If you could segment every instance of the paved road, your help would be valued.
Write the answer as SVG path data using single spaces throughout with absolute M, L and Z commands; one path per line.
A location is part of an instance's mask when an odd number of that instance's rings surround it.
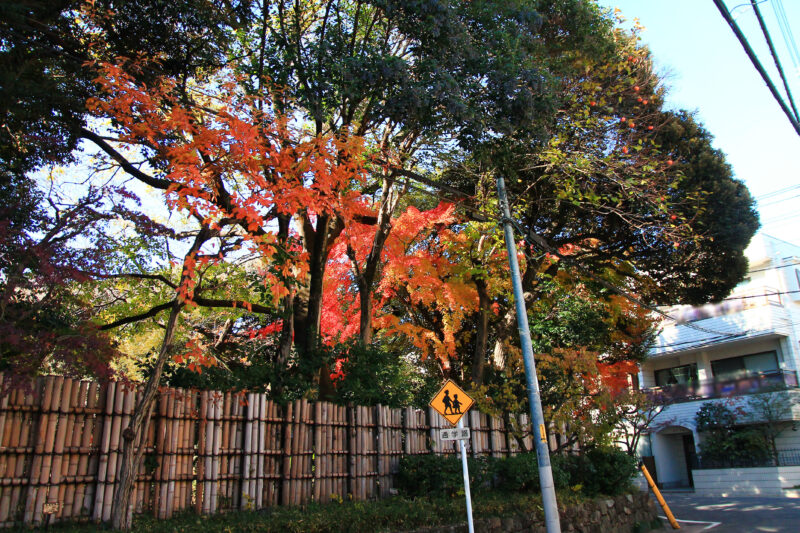
M 706 531 L 713 533 L 796 533 L 800 532 L 800 499 L 780 498 L 719 498 L 697 497 L 692 493 L 665 493 L 665 498 L 675 517 L 681 521 L 682 533 Z

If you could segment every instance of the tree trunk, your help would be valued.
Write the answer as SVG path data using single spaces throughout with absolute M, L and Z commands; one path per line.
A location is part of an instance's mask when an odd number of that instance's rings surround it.
M 128 426 L 123 432 L 123 447 L 121 455 L 121 466 L 118 484 L 115 489 L 112 505 L 112 528 L 119 530 L 130 530 L 132 523 L 132 506 L 130 501 L 144 449 L 144 440 L 147 434 L 152 410 L 171 343 L 173 338 L 178 315 L 185 304 L 177 297 L 173 302 L 155 367 L 148 379 L 136 405 Z M 198 233 L 191 247 L 184 257 L 183 270 L 179 284 L 183 285 L 191 273 L 187 267 L 187 259 L 194 257 L 206 241 L 218 234 L 218 230 L 211 230 L 204 225 Z
M 483 385 L 488 338 L 489 314 L 490 312 L 489 308 L 490 302 L 487 285 L 483 278 L 475 278 L 474 282 L 476 286 L 479 298 L 478 317 L 478 329 L 476 334 L 475 347 L 473 355 L 472 368 L 472 381 L 475 387 Z
M 303 222 L 302 228 L 305 247 L 309 254 L 309 282 L 307 286 L 299 289 L 294 304 L 294 343 L 300 357 L 306 357 L 318 348 L 319 339 L 324 277 L 331 245 L 344 229 L 344 223 L 335 216 L 319 215 L 315 229 L 306 216 Z M 319 375 L 320 399 L 331 399 L 335 391 L 331 379 L 329 365 L 323 364 L 320 369 Z
M 375 233 L 370 251 L 365 261 L 363 269 L 359 268 L 357 257 L 352 250 L 348 251 L 356 277 L 357 285 L 359 292 L 360 316 L 360 342 L 365 345 L 370 344 L 372 339 L 372 291 L 381 261 L 382 251 L 392 228 L 392 217 L 398 202 L 400 194 L 393 185 L 395 180 L 388 176 L 384 178 L 381 199 Z
M 171 309 L 155 368 L 149 378 L 136 405 L 128 427 L 123 432 L 123 447 L 121 455 L 121 466 L 119 478 L 115 491 L 112 504 L 112 527 L 117 530 L 130 530 L 132 523 L 133 508 L 130 501 L 145 446 L 144 445 L 160 380 L 174 334 L 177 317 L 183 305 L 176 300 Z
M 370 288 L 362 288 L 362 284 L 359 283 L 360 325 L 360 340 L 363 345 L 369 345 L 372 341 L 372 332 L 373 334 L 371 309 L 372 307 L 372 292 Z

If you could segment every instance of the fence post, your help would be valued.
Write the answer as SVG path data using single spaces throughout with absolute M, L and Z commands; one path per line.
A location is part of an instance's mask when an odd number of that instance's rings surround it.
M 294 404 L 291 402 L 285 406 L 286 411 L 284 419 L 283 444 L 283 459 L 281 473 L 281 505 L 288 505 L 290 501 L 290 475 L 292 463 L 291 453 L 292 435 L 292 420 L 294 412 Z
M 113 382 L 109 382 L 105 389 L 105 407 L 102 426 L 102 434 L 99 444 L 99 459 L 92 517 L 93 521 L 98 522 L 102 520 L 109 459 L 109 447 L 111 435 L 114 399 L 117 384 Z
M 426 420 L 428 427 L 428 447 L 431 452 L 435 454 L 442 452 L 437 445 L 436 432 L 436 428 L 434 424 L 436 413 L 432 407 L 428 407 L 425 412 L 426 412 Z
M 374 438 L 376 457 L 375 463 L 376 479 L 376 490 L 378 495 L 383 496 L 386 490 L 384 486 L 383 479 L 385 464 L 384 450 L 385 446 L 385 435 L 383 406 L 379 404 L 374 407 L 374 418 L 375 426 Z

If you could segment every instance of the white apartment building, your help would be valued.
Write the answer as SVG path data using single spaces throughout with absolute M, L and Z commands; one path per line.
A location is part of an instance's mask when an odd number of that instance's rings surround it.
M 758 232 L 745 252 L 749 262 L 749 274 L 723 302 L 698 307 L 676 306 L 666 310 L 676 321 L 666 320 L 647 361 L 640 366 L 639 381 L 642 388 L 663 387 L 680 397 L 661 412 L 652 425 L 641 451 L 644 456 L 652 455 L 659 485 L 665 488 L 690 487 L 694 485 L 692 470 L 701 437 L 696 430 L 694 417 L 699 407 L 706 401 L 726 402 L 746 407 L 749 396 L 778 385 L 791 389 L 791 394 L 799 394 L 798 371 L 800 367 L 800 247 Z M 787 424 L 777 441 L 779 449 L 800 449 L 800 424 Z M 786 420 L 800 420 L 800 408 L 794 407 Z

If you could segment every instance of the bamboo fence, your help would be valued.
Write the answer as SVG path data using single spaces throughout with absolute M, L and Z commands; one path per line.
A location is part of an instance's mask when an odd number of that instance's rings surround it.
M 438 430 L 450 424 L 431 409 L 350 406 L 300 400 L 281 406 L 259 393 L 240 393 L 162 388 L 151 416 L 131 505 L 136 513 L 151 513 L 162 520 L 190 507 L 202 514 L 347 498 L 366 500 L 393 494 L 393 482 L 402 455 L 457 453 L 457 441 L 441 441 Z M 109 521 L 121 462 L 122 436 L 133 412 L 138 391 L 121 383 L 99 383 L 44 376 L 31 384 L 30 390 L 13 389 L 0 396 L 0 527 L 45 525 L 61 521 Z M 472 456 L 501 457 L 516 453 L 519 447 L 502 420 L 471 410 L 463 421 L 472 430 L 467 449 Z M 526 424 L 528 420 L 521 416 L 517 423 Z M 529 436 L 525 448 L 533 448 Z

